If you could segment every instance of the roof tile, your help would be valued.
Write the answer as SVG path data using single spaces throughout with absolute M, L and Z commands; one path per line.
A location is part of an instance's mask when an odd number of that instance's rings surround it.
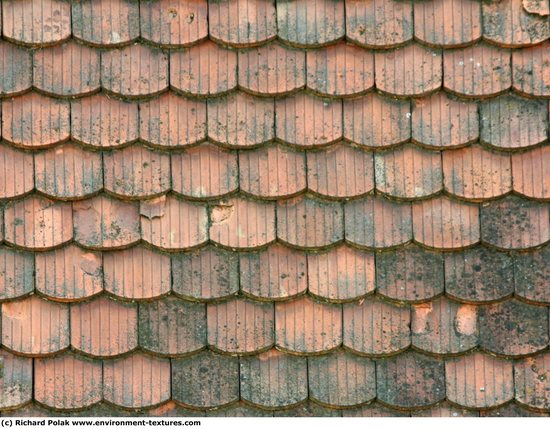
M 479 417 L 479 411 L 469 410 L 462 408 L 456 407 L 450 404 L 445 401 L 429 409 L 425 410 L 412 411 L 412 417 L 442 417 L 446 418 L 451 417 Z
M 550 53 L 550 40 L 535 47 L 518 50 L 514 50 L 512 54 L 513 72 L 513 85 L 514 89 L 523 94 L 531 96 L 550 96 L 550 79 L 548 76 L 550 68 Z
M 483 417 L 548 417 L 548 413 L 544 413 L 536 412 L 525 407 L 521 406 L 514 402 L 509 402 L 502 406 L 493 409 L 483 410 L 480 411 L 480 416 Z
M 537 14 L 541 16 L 546 16 L 550 14 L 550 5 L 543 0 L 523 0 L 522 5 L 526 12 L 534 14 Z
M 0 246 L 0 300 L 8 300 L 13 298 L 17 298 L 30 293 L 34 290 L 34 280 L 35 262 L 34 255 L 30 253 L 17 251 L 8 247 Z
M 550 146 L 546 146 L 528 151 L 512 155 L 512 160 L 513 186 L 515 191 L 530 198 L 550 200 Z
M 322 406 L 309 400 L 289 409 L 276 410 L 272 413 L 274 417 L 342 417 L 342 410 L 335 409 Z
M 550 397 L 548 394 L 550 370 L 550 353 L 544 354 L 514 362 L 515 397 L 518 402 L 529 407 L 547 410 L 550 405 Z
M 0 81 L 0 96 L 13 95 L 24 92 L 30 88 L 32 84 L 32 61 L 31 52 L 25 49 L 20 48 L 11 43 L 4 42 L 0 42 L 0 73 L 3 77 Z
M 550 255 L 550 245 L 533 251 L 519 253 L 514 256 L 514 278 L 515 292 L 518 296 L 535 303 L 550 303 L 550 289 L 548 286 L 550 279 L 550 265 L 548 262 Z
M 237 405 L 215 409 L 206 412 L 207 417 L 273 417 L 273 412 L 265 410 L 239 402 Z
M 29 358 L 25 358 L 14 355 L 4 350 L 0 350 L 0 364 L 3 369 L 0 378 L 0 410 L 15 408 L 20 413 L 21 409 L 17 408 L 28 402 L 32 401 L 33 389 L 33 360 Z
M 390 408 L 384 406 L 377 402 L 375 402 L 370 404 L 359 407 L 351 408 L 342 410 L 343 417 L 404 417 L 410 417 L 410 413 L 404 411 L 400 411 Z
M 29 192 L 34 188 L 34 168 L 33 157 L 31 153 L 21 151 L 13 149 L 6 145 L 1 144 L 0 147 L 0 199 L 16 197 Z

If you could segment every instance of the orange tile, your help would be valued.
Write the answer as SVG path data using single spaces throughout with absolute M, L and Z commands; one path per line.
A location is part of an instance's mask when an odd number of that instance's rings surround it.
M 550 199 L 550 146 L 547 146 L 512 155 L 513 186 L 515 191 L 528 197 L 547 200 Z
M 21 151 L 13 149 L 6 145 L 0 145 L 0 199 L 10 198 L 19 196 L 29 192 L 34 188 L 34 168 L 33 157 L 31 153 Z
M 406 141 L 411 137 L 410 110 L 410 102 L 385 97 L 373 92 L 362 97 L 344 102 L 344 113 L 343 126 L 344 138 L 360 145 L 372 147 L 381 147 L 395 145 Z
M 101 81 L 103 89 L 111 93 L 124 97 L 142 97 L 157 94 L 167 89 L 169 80 L 168 56 L 158 49 L 139 44 L 135 44 L 124 48 L 106 51 L 102 52 L 101 61 Z
M 4 350 L 0 350 L 0 360 L 3 370 L 0 379 L 0 407 L 2 410 L 9 409 L 16 409 L 18 413 L 21 413 L 21 406 L 26 403 L 31 403 L 33 392 L 33 360 L 29 358 L 18 357 Z
M 23 300 L 11 302 L 5 302 L 1 304 L 2 320 L 2 345 L 6 348 L 18 353 L 36 356 L 45 355 L 58 352 L 69 347 L 69 309 L 67 305 L 49 302 L 34 295 Z
M 413 5 L 409 2 L 402 2 L 394 0 L 346 0 L 346 34 L 348 39 L 367 47 L 379 47 L 384 48 L 402 44 L 412 39 L 413 35 Z
M 251 354 L 271 348 L 274 343 L 274 308 L 273 303 L 267 302 L 263 303 L 244 299 L 237 298 L 228 301 L 208 304 L 207 309 L 207 320 L 208 342 L 210 348 L 216 351 L 234 354 Z
M 454 360 L 445 361 L 445 372 L 447 396 L 450 402 L 470 408 L 487 408 L 500 405 L 512 399 L 514 395 L 514 384 L 512 366 L 512 362 L 499 359 L 480 353 L 473 353 Z
M 160 404 L 169 400 L 171 394 L 170 389 L 170 360 L 139 354 L 134 354 L 126 358 L 104 361 L 103 391 L 104 401 L 125 408 L 140 408 L 149 407 Z
M 94 252 L 85 251 L 73 244 L 50 252 L 35 253 L 36 263 L 36 290 L 54 300 L 70 301 L 89 298 L 100 293 L 103 289 L 103 264 L 102 255 Z
M 374 87 L 374 56 L 371 52 L 353 45 L 342 42 L 332 46 L 317 50 L 311 50 L 307 52 L 307 87 L 321 95 L 334 96 L 350 96 L 363 93 Z
M 346 301 L 353 300 L 373 292 L 375 288 L 375 258 L 373 253 L 356 250 L 344 245 L 325 253 L 313 253 L 307 255 L 307 276 L 309 287 L 309 293 L 323 299 L 334 301 Z
M 170 52 L 170 86 L 184 93 L 199 96 L 217 95 L 234 89 L 237 85 L 237 52 L 223 48 L 210 41 L 205 41 L 193 47 L 179 51 Z
M 93 198 L 73 203 L 74 231 L 75 241 L 86 247 L 104 249 L 125 247 L 135 243 L 140 239 L 139 208 L 138 203 L 125 202 L 102 195 Z
M 255 356 L 240 358 L 240 391 L 241 399 L 248 403 L 269 409 L 281 408 L 297 404 L 306 400 L 308 396 L 307 375 L 307 358 L 289 355 L 273 349 Z
M 520 93 L 531 96 L 544 96 L 548 97 L 550 94 L 549 62 L 550 42 L 548 41 L 535 47 L 516 50 L 512 52 L 513 74 L 513 88 Z
M 410 417 L 410 413 L 404 411 L 400 411 L 386 407 L 377 402 L 376 402 L 360 407 L 346 409 L 342 409 L 343 417 L 357 417 L 355 418 L 364 417 Z
M 375 363 L 365 358 L 356 356 L 345 351 L 338 351 L 327 356 L 308 357 L 308 375 L 310 398 L 322 404 L 334 407 L 346 407 L 353 406 L 371 401 L 376 395 Z
M 546 246 L 542 248 L 529 252 L 514 255 L 514 273 L 515 293 L 520 297 L 534 303 L 550 303 L 550 288 L 547 287 L 550 276 L 550 265 L 547 261 L 550 256 L 550 246 Z
M 418 44 L 413 44 L 391 51 L 375 52 L 375 63 L 376 85 L 377 89 L 389 94 L 399 96 L 418 96 L 433 92 L 441 87 L 443 75 L 442 64 L 442 54 L 438 51 L 430 50 L 425 48 Z
M 550 375 L 550 354 L 546 353 L 538 356 L 528 358 L 514 363 L 515 399 L 520 403 L 529 407 L 547 410 L 550 406 L 550 397 L 548 394 L 548 378 Z
M 329 304 L 318 302 L 307 296 L 290 301 L 275 303 L 275 330 L 276 344 L 279 349 L 298 354 L 307 354 L 327 352 L 339 346 L 342 342 L 342 306 L 337 304 Z
M 479 206 L 458 202 L 445 197 L 437 198 L 413 204 L 412 210 L 414 239 L 419 243 L 431 248 L 444 249 L 457 249 L 470 246 L 478 242 L 480 238 Z
M 133 145 L 126 148 L 103 153 L 104 186 L 106 191 L 120 197 L 134 199 L 159 195 L 168 191 L 171 187 L 170 174 L 170 155 L 164 152 L 154 151 L 140 145 Z
M 239 253 L 240 286 L 244 294 L 257 298 L 273 300 L 281 300 L 304 293 L 308 286 L 306 255 L 302 252 L 291 249 L 277 243 L 271 245 L 265 250 L 255 253 Z
M 511 88 L 511 54 L 509 50 L 502 49 L 485 44 L 478 44 L 467 48 L 445 51 L 443 60 L 444 68 L 444 88 L 453 93 L 467 97 L 485 97 L 497 95 Z
M 36 359 L 34 367 L 34 399 L 41 404 L 56 409 L 69 410 L 87 407 L 99 402 L 102 398 L 102 383 L 103 372 L 101 362 L 79 357 L 67 353 L 54 358 Z
M 393 300 L 415 302 L 422 302 L 433 298 L 443 293 L 445 281 L 442 256 L 438 253 L 429 251 L 414 245 L 410 245 L 403 248 L 376 254 L 376 285 L 378 293 Z
M 37 148 L 48 146 L 68 140 L 70 131 L 70 107 L 68 102 L 43 96 L 35 92 L 31 92 L 22 96 L 2 101 L 2 138 L 18 146 Z
M 51 197 L 61 199 L 74 199 L 84 197 L 100 191 L 103 186 L 103 171 L 100 153 L 84 150 L 74 144 L 66 144 L 44 151 L 34 153 L 35 185 L 37 190 Z
M 174 400 L 178 403 L 198 409 L 221 407 L 236 402 L 239 398 L 239 358 L 216 354 L 210 351 L 205 351 L 187 358 L 172 360 L 172 392 Z
M 550 5 L 543 0 L 523 0 L 522 5 L 525 11 L 532 14 L 537 14 L 541 16 L 546 16 L 550 14 Z
M 365 194 L 373 190 L 374 186 L 374 165 L 372 153 L 344 144 L 340 144 L 320 151 L 307 151 L 307 182 L 309 190 L 320 195 L 332 198 L 341 198 L 354 197 Z
M 328 202 L 317 200 L 307 197 L 298 197 L 294 199 L 282 201 L 278 203 L 277 210 L 277 237 L 283 242 L 295 247 L 304 248 L 315 248 L 328 246 L 344 239 L 344 222 L 342 205 L 338 202 Z
M 253 196 L 270 199 L 275 198 L 292 196 L 300 193 L 306 189 L 306 157 L 304 153 L 293 150 L 278 144 L 247 151 L 239 151 L 239 174 L 240 190 Z
M 100 297 L 92 301 L 72 305 L 70 315 L 71 344 L 73 348 L 87 355 L 98 357 L 113 357 L 134 350 L 138 344 L 138 328 L 137 323 L 138 313 L 137 304 L 127 304 L 104 297 Z
M 31 253 L 15 251 L 8 247 L 0 246 L 0 300 L 16 298 L 29 294 L 34 290 L 34 272 L 35 268 L 34 255 Z
M 24 92 L 30 88 L 32 84 L 32 61 L 31 52 L 25 49 L 20 48 L 11 43 L 0 42 L 0 73 L 2 76 L 0 83 L 0 94 L 4 96 L 7 95 L 13 95 Z
M 442 417 L 446 418 L 451 417 L 479 417 L 479 411 L 469 410 L 451 405 L 451 404 L 446 401 L 426 410 L 413 411 L 411 417 Z
M 18 200 L 7 205 L 4 210 L 4 237 L 5 241 L 16 246 L 36 250 L 43 250 L 56 247 L 71 240 L 73 236 L 73 224 L 72 208 L 70 203 L 56 202 L 37 195 L 32 195 L 22 200 Z
M 71 101 L 71 138 L 84 144 L 102 148 L 109 148 L 132 142 L 138 139 L 138 104 L 120 101 L 101 94 Z
M 344 207 L 345 231 L 345 240 L 360 246 L 371 248 L 383 248 L 395 246 L 406 243 L 412 239 L 412 228 L 411 209 L 409 204 L 403 203 L 398 203 L 379 197 L 368 197 L 363 199 L 347 202 Z
M 175 0 L 161 0 L 159 1 L 146 1 L 140 4 L 140 23 L 141 35 L 145 40 L 168 47 L 188 46 L 207 37 L 208 33 L 208 6 L 206 0 L 190 0 L 183 2 Z
M 371 356 L 380 356 L 394 354 L 407 348 L 410 344 L 410 308 L 397 306 L 372 297 L 361 301 L 344 305 L 343 318 L 344 332 L 343 341 L 344 347 L 350 349 L 359 354 Z
M 159 354 L 172 356 L 196 352 L 206 346 L 206 310 L 204 304 L 190 302 L 174 297 L 166 297 L 162 299 L 139 304 L 139 344 L 143 349 Z

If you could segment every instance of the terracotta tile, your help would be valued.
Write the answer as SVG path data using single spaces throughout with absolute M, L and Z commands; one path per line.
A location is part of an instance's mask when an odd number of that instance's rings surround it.
M 346 409 L 342 411 L 344 417 L 357 417 L 355 418 L 364 417 L 410 417 L 410 413 L 403 411 L 399 411 L 394 409 L 388 408 L 378 403 L 373 403 L 361 407 Z
M 238 190 L 238 158 L 236 153 L 224 150 L 210 144 L 204 144 L 198 147 L 171 154 L 171 163 L 172 187 L 174 191 L 184 196 L 199 199 L 224 196 Z
M 317 50 L 311 50 L 307 52 L 307 87 L 321 95 L 334 96 L 350 96 L 363 93 L 370 89 L 374 86 L 374 57 L 371 52 L 353 45 L 342 42 L 335 45 Z
M 227 201 L 222 201 L 211 208 L 210 219 L 210 239 L 215 242 L 223 246 L 235 249 L 243 249 L 259 247 L 263 246 L 275 240 L 275 205 L 272 203 L 263 203 L 239 198 L 235 198 Z
M 34 290 L 34 279 L 35 261 L 33 253 L 15 251 L 8 247 L 0 246 L 0 300 L 8 300 L 13 298 L 17 298 L 30 293 Z
M 205 242 L 208 237 L 208 217 L 206 207 L 179 200 L 172 196 L 163 196 L 154 200 L 142 201 L 140 205 L 140 214 L 143 239 L 154 246 L 167 250 L 174 250 L 185 249 L 197 246 Z
M 410 245 L 403 248 L 376 254 L 376 280 L 377 292 L 384 296 L 394 300 L 416 302 L 425 301 L 443 293 L 445 281 L 442 255 L 421 248 L 415 245 Z
M 107 148 L 129 143 L 138 139 L 138 103 L 129 103 L 110 98 L 104 95 L 101 94 L 71 101 L 71 138 L 84 144 L 102 148 Z
M 335 409 L 322 406 L 309 400 L 289 409 L 276 410 L 272 413 L 274 417 L 342 417 L 342 410 Z
M 483 349 L 498 355 L 509 356 L 519 356 L 537 352 L 546 348 L 549 342 L 549 318 L 547 308 L 539 306 L 529 305 L 516 300 L 510 300 L 503 302 L 480 307 L 479 312 L 480 345 Z
M 108 252 L 103 253 L 103 265 L 105 290 L 115 296 L 133 300 L 155 298 L 170 292 L 171 282 L 171 266 L 169 256 L 148 249 L 140 246 L 125 250 Z
M 321 303 L 306 296 L 291 301 L 275 303 L 275 331 L 277 348 L 293 353 L 306 354 L 327 352 L 339 346 L 342 341 L 342 305 Z
M 210 1 L 208 9 L 209 27 L 210 39 L 235 47 L 244 47 L 253 46 L 275 38 L 277 33 L 276 10 L 274 1 L 270 0 L 260 0 L 252 2 L 247 0 L 231 0 L 224 2 Z
M 393 407 L 404 409 L 422 407 L 435 404 L 445 398 L 444 362 L 433 358 L 412 352 L 407 352 L 390 359 L 378 361 L 376 365 L 377 373 L 377 396 L 380 401 Z
M 275 107 L 273 100 L 254 97 L 239 91 L 224 97 L 208 100 L 208 134 L 209 138 L 221 144 L 241 147 L 256 145 L 274 139 Z
M 548 417 L 548 413 L 538 413 L 521 406 L 514 402 L 510 402 L 505 405 L 493 409 L 485 410 L 480 410 L 480 417 Z
M 0 145 L 0 199 L 16 197 L 30 192 L 34 186 L 34 168 L 33 157 L 31 153 L 21 151 L 13 149 L 6 145 Z
M 216 354 L 209 351 L 205 351 L 187 358 L 172 360 L 173 399 L 179 403 L 196 408 L 212 408 L 229 404 L 235 402 L 239 399 L 239 363 L 238 358 Z
M 512 190 L 512 176 L 510 155 L 488 151 L 477 145 L 461 149 L 443 152 L 442 157 L 443 162 L 444 184 L 445 188 L 449 193 L 462 198 L 476 200 L 484 200 L 504 195 Z
M 528 100 L 507 96 L 509 97 L 499 97 L 495 99 L 481 104 L 480 108 L 481 130 L 480 139 L 484 142 L 499 148 L 512 149 L 531 146 L 546 141 L 549 137 L 547 129 L 548 125 L 548 116 L 546 103 L 538 100 Z
M 305 401 L 308 396 L 307 373 L 307 358 L 289 355 L 273 349 L 255 356 L 240 358 L 240 389 L 241 397 L 244 401 L 264 408 L 273 409 L 287 407 Z
M 514 278 L 515 292 L 518 296 L 535 303 L 550 303 L 550 288 L 548 288 L 550 277 L 550 265 L 548 262 L 550 255 L 550 245 L 530 252 L 517 253 L 514 257 Z
M 239 253 L 240 286 L 244 294 L 254 297 L 272 300 L 280 300 L 304 293 L 308 286 L 306 255 L 302 252 L 291 249 L 277 243 L 269 246 L 266 250 L 254 253 Z
M 453 417 L 479 417 L 479 411 L 469 410 L 462 408 L 456 407 L 446 402 L 444 402 L 426 410 L 412 411 L 412 417 L 435 417 L 439 418 L 444 417 L 444 418 Z
M 412 211 L 414 240 L 430 248 L 445 249 L 457 249 L 467 247 L 476 243 L 480 240 L 479 209 L 477 205 L 466 204 L 452 200 L 446 197 L 441 197 L 413 204 Z
M 42 407 L 35 403 L 31 403 L 20 408 L 14 409 L 10 411 L 2 411 L 2 417 L 36 417 L 40 418 L 51 417 L 57 417 L 64 416 L 64 413 L 60 413 L 59 411 L 53 411 L 49 409 Z
M 361 45 L 369 47 L 387 47 L 402 44 L 412 39 L 413 35 L 413 7 L 412 2 L 408 1 L 403 2 L 394 0 L 346 0 L 346 32 L 347 38 Z
M 427 49 L 418 44 L 413 44 L 405 47 L 390 51 L 379 52 L 375 53 L 375 63 L 376 85 L 377 89 L 389 94 L 399 96 L 417 96 L 429 93 L 436 90 L 441 87 L 443 75 L 442 64 L 442 55 L 440 52 Z
M 549 61 L 550 42 L 545 42 L 535 47 L 522 49 L 513 51 L 512 56 L 513 72 L 513 88 L 520 93 L 532 96 L 544 96 L 548 97 L 550 94 L 550 79 L 548 76 L 550 68 Z
M 181 407 L 173 401 L 171 400 L 166 403 L 157 407 L 150 409 L 144 413 L 151 417 L 204 417 L 204 412 L 202 411 L 192 410 Z
M 139 22 L 139 3 L 129 0 L 119 0 L 115 1 L 105 0 L 84 0 L 72 4 L 72 34 L 74 38 L 99 47 L 120 45 L 129 43 L 137 39 L 140 33 Z
M 20 146 L 35 148 L 49 146 L 69 139 L 70 123 L 69 117 L 70 107 L 68 102 L 43 96 L 35 92 L 31 92 L 22 96 L 2 101 L 2 135 L 3 139 Z
M 460 304 L 443 297 L 427 303 L 412 306 L 412 321 L 411 326 L 413 346 L 429 353 L 443 355 L 462 353 L 474 348 L 477 344 L 477 306 L 468 304 Z
M 133 145 L 126 148 L 103 153 L 104 186 L 106 191 L 123 198 L 135 198 L 155 196 L 166 192 L 171 188 L 170 177 L 170 155 L 166 153 L 148 149 L 140 145 Z
M 172 270 L 173 292 L 185 298 L 195 300 L 210 300 L 235 295 L 239 289 L 239 278 L 238 255 L 212 246 L 208 246 L 190 253 L 180 253 L 172 255 Z
M 198 351 L 206 346 L 206 310 L 204 304 L 190 302 L 174 297 L 166 297 L 162 299 L 139 304 L 139 343 L 142 348 L 155 353 L 173 356 Z
M 430 45 L 450 47 L 457 46 L 462 46 L 480 39 L 482 35 L 481 14 L 481 6 L 479 2 L 474 0 L 442 0 L 444 1 L 424 2 L 416 2 L 414 5 L 414 21 L 415 37 Z
M 344 351 L 339 351 L 326 356 L 308 357 L 308 376 L 310 397 L 317 402 L 331 406 L 341 407 L 358 405 L 372 400 L 376 395 L 375 365 L 373 361 L 365 358 L 356 356 Z
M 254 406 L 250 406 L 243 403 L 239 403 L 233 406 L 216 409 L 211 410 L 206 413 L 207 417 L 273 417 L 273 412 L 269 411 L 263 410 Z
M 42 250 L 58 246 L 71 240 L 73 236 L 73 221 L 71 204 L 53 201 L 40 196 L 33 195 L 22 200 L 18 200 L 7 205 L 4 210 L 4 240 L 16 246 L 36 250 Z
M 493 1 L 482 3 L 484 36 L 486 39 L 503 46 L 509 46 L 514 47 L 535 44 L 550 38 L 550 23 L 547 17 L 540 16 L 536 14 L 528 13 L 523 6 L 523 0 L 505 0 L 497 2 Z
M 374 166 L 377 190 L 383 193 L 397 198 L 410 199 L 429 196 L 439 192 L 442 188 L 443 178 L 441 160 L 441 153 L 425 150 L 412 145 L 406 145 L 393 150 L 375 153 Z
M 528 151 L 512 155 L 512 160 L 513 186 L 515 191 L 528 197 L 547 200 L 550 199 L 550 146 L 546 146 Z
M 193 47 L 179 51 L 175 51 L 170 54 L 170 86 L 184 93 L 199 96 L 218 95 L 234 89 L 237 85 L 237 52 L 223 48 L 210 41 L 205 41 Z
M 518 361 L 514 363 L 515 398 L 520 403 L 530 407 L 546 410 L 550 407 L 550 396 L 548 395 L 550 370 L 550 353 L 544 354 Z
M 65 144 L 45 151 L 35 152 L 34 157 L 35 179 L 35 186 L 38 191 L 57 199 L 74 199 L 84 197 L 100 191 L 103 186 L 103 171 L 101 157 L 101 153 L 84 150 L 75 145 Z
M 50 252 L 35 253 L 36 263 L 36 290 L 53 299 L 65 301 L 79 300 L 91 297 L 100 293 L 103 289 L 103 265 L 102 254 L 86 251 L 74 245 L 70 245 Z
M 277 236 L 281 241 L 300 248 L 315 248 L 328 246 L 344 239 L 344 222 L 342 205 L 338 202 L 328 202 L 317 200 L 307 197 L 298 197 L 294 199 L 282 201 L 278 203 L 277 210 Z
M 279 38 L 297 46 L 321 46 L 327 44 L 344 37 L 345 19 L 345 10 L 343 2 L 336 2 L 329 0 L 318 0 L 314 3 L 307 0 L 287 1 L 289 0 L 277 0 L 277 25 Z
M 410 102 L 388 98 L 373 92 L 353 100 L 345 100 L 343 126 L 344 138 L 360 145 L 372 147 L 381 147 L 399 144 L 408 140 L 411 136 L 410 111 Z
M 262 198 L 276 198 L 297 195 L 306 189 L 306 175 L 305 154 L 277 144 L 262 147 L 254 150 L 239 152 L 239 179 L 241 191 L 250 195 Z
M 374 291 L 375 287 L 375 255 L 370 252 L 359 251 L 344 245 L 324 253 L 313 253 L 307 255 L 307 275 L 309 287 L 309 293 L 323 299 L 334 301 L 347 301 L 362 297 Z
M 82 96 L 98 91 L 100 87 L 100 56 L 97 50 L 73 42 L 69 42 L 63 45 L 36 51 L 33 57 L 33 86 L 45 93 L 57 96 Z
M 92 301 L 71 305 L 71 343 L 72 347 L 85 354 L 96 357 L 112 357 L 128 352 L 136 348 L 138 344 L 138 328 L 137 324 L 138 312 L 137 305 L 124 303 L 104 297 L 100 297 Z
M 173 47 L 182 46 L 187 46 L 207 37 L 208 33 L 208 6 L 206 0 L 193 0 L 182 2 L 175 0 L 169 0 L 153 1 L 147 0 L 140 3 L 140 22 L 141 36 L 146 40 L 160 45 Z
M 459 405 L 471 408 L 488 408 L 502 404 L 513 398 L 514 392 L 514 382 L 511 362 L 495 358 L 485 354 L 475 353 L 453 360 L 445 361 L 445 372 L 447 395 L 449 401 Z
M 101 61 L 101 79 L 103 90 L 124 97 L 142 97 L 157 94 L 167 89 L 169 80 L 168 56 L 158 49 L 139 44 L 135 44 L 124 48 L 106 51 L 102 52 Z
M 101 362 L 71 355 L 67 353 L 57 357 L 42 359 L 36 359 L 34 365 L 34 399 L 39 403 L 52 408 L 67 410 L 87 407 L 99 402 L 102 398 L 102 382 L 103 372 Z
M 550 14 L 550 5 L 543 0 L 522 0 L 522 5 L 525 11 L 532 14 L 537 14 L 541 16 L 546 16 Z
M 550 240 L 550 209 L 548 205 L 511 196 L 485 205 L 481 208 L 481 237 L 484 242 L 502 249 L 524 249 L 538 246 Z
M 411 344 L 410 333 L 410 308 L 396 306 L 375 298 L 367 298 L 366 300 L 344 305 L 343 319 L 344 331 L 343 343 L 345 347 L 363 355 L 376 356 L 394 354 L 407 348 Z
M 373 190 L 374 186 L 374 178 L 373 157 L 372 153 L 344 144 L 340 144 L 320 151 L 307 151 L 307 182 L 309 190 L 320 195 L 333 198 L 341 198 L 354 197 L 365 194 Z
M 413 104 L 412 117 L 412 139 L 420 144 L 438 147 L 449 147 L 467 144 L 476 141 L 479 136 L 479 121 L 476 103 L 456 100 L 449 98 L 445 92 L 439 92 L 429 97 L 415 100 Z
M 444 68 L 444 88 L 453 93 L 467 97 L 485 97 L 497 95 L 511 88 L 511 54 L 509 50 L 502 49 L 485 44 L 478 44 L 467 48 L 445 51 L 443 60 Z
M 277 138 L 287 143 L 305 147 L 327 145 L 342 138 L 342 104 L 340 100 L 326 100 L 303 93 L 276 101 L 276 117 L 275 130 Z
M 93 198 L 73 203 L 74 231 L 75 240 L 82 246 L 101 249 L 118 248 L 125 247 L 137 242 L 140 238 L 139 207 L 137 203 L 125 202 L 102 195 Z
M 32 61 L 31 52 L 25 49 L 20 48 L 13 44 L 4 42 L 0 43 L 0 73 L 2 76 L 0 83 L 0 95 L 14 95 L 24 92 L 30 88 L 32 84 Z
M 2 320 L 2 345 L 6 348 L 19 353 L 37 356 L 51 354 L 69 347 L 69 309 L 67 305 L 50 302 L 33 295 L 21 301 L 5 302 L 1 304 Z
M 2 5 L 2 13 L 3 23 L 2 34 L 4 38 L 17 42 L 32 45 L 39 45 L 54 44 L 71 37 L 71 7 L 70 3 L 60 0 L 6 0 Z
M 126 358 L 115 360 L 108 360 L 104 362 L 103 396 L 106 402 L 126 408 L 137 408 L 150 407 L 167 401 L 170 397 L 170 361 L 140 354 L 134 354 Z
M 512 294 L 514 290 L 514 274 L 512 260 L 508 254 L 480 246 L 473 249 L 469 249 L 461 252 L 445 253 L 445 289 L 447 294 L 453 298 L 463 301 L 475 303 L 500 300 Z
M 271 348 L 274 343 L 274 304 L 269 302 L 263 303 L 237 298 L 224 302 L 207 304 L 207 326 L 209 347 L 214 350 L 234 354 L 250 354 Z
M 20 413 L 20 406 L 32 400 L 33 380 L 33 360 L 28 358 L 18 357 L 4 350 L 0 350 L 0 364 L 3 369 L 0 378 L 0 410 L 15 408 Z M 3 418 L 6 414 L 2 412 Z
M 363 199 L 347 202 L 344 207 L 345 233 L 346 241 L 353 243 L 360 246 L 371 248 L 383 248 L 395 246 L 406 243 L 412 239 L 412 222 L 410 205 L 406 204 L 398 203 L 378 197 L 368 197 Z

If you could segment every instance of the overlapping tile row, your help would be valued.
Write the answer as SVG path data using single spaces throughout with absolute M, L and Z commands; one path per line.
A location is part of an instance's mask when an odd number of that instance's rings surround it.
M 549 83 L 550 24 L 547 2 L 535 0 L 345 0 L 154 0 L 128 1 L 2 0 L 0 54 L 0 408 L 1 415 L 146 416 L 532 416 L 549 414 L 550 328 L 550 206 Z

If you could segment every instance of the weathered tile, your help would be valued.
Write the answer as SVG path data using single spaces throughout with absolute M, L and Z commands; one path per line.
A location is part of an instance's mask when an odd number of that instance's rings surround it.
M 548 394 L 550 370 L 550 354 L 546 353 L 534 357 L 530 357 L 514 363 L 515 398 L 520 403 L 529 407 L 546 410 L 550 407 L 550 397 Z
M 33 359 L 16 356 L 4 350 L 0 350 L 0 364 L 2 368 L 2 372 L 0 376 L 0 410 L 15 408 L 19 413 L 23 404 L 31 402 L 33 393 Z M 6 416 L 3 410 L 2 417 Z
M 32 61 L 31 52 L 8 42 L 0 42 L 0 73 L 3 77 L 0 81 L 0 95 L 4 96 L 8 95 L 10 96 L 24 92 L 30 88 L 33 80 L 32 69 Z
M 515 292 L 518 296 L 535 303 L 543 303 L 548 304 L 550 301 L 550 289 L 548 286 L 550 279 L 550 265 L 548 262 L 550 255 L 550 246 L 546 246 L 542 248 L 528 252 L 517 253 L 513 258 L 514 264 L 514 280 Z
M 34 289 L 35 255 L 29 252 L 21 252 L 8 247 L 0 246 L 0 300 L 8 300 L 30 294 Z
M 550 51 L 550 40 L 534 47 L 514 50 L 512 54 L 513 74 L 513 88 L 520 93 L 530 96 L 544 96 L 548 97 L 550 94 L 550 80 L 548 76 L 550 68 L 549 61 Z
M 34 166 L 33 157 L 31 153 L 20 151 L 12 148 L 6 145 L 0 145 L 0 199 L 16 197 L 30 192 L 34 186 Z
M 515 191 L 530 198 L 543 199 L 547 200 L 550 199 L 550 145 L 512 155 L 512 163 L 513 187 Z

